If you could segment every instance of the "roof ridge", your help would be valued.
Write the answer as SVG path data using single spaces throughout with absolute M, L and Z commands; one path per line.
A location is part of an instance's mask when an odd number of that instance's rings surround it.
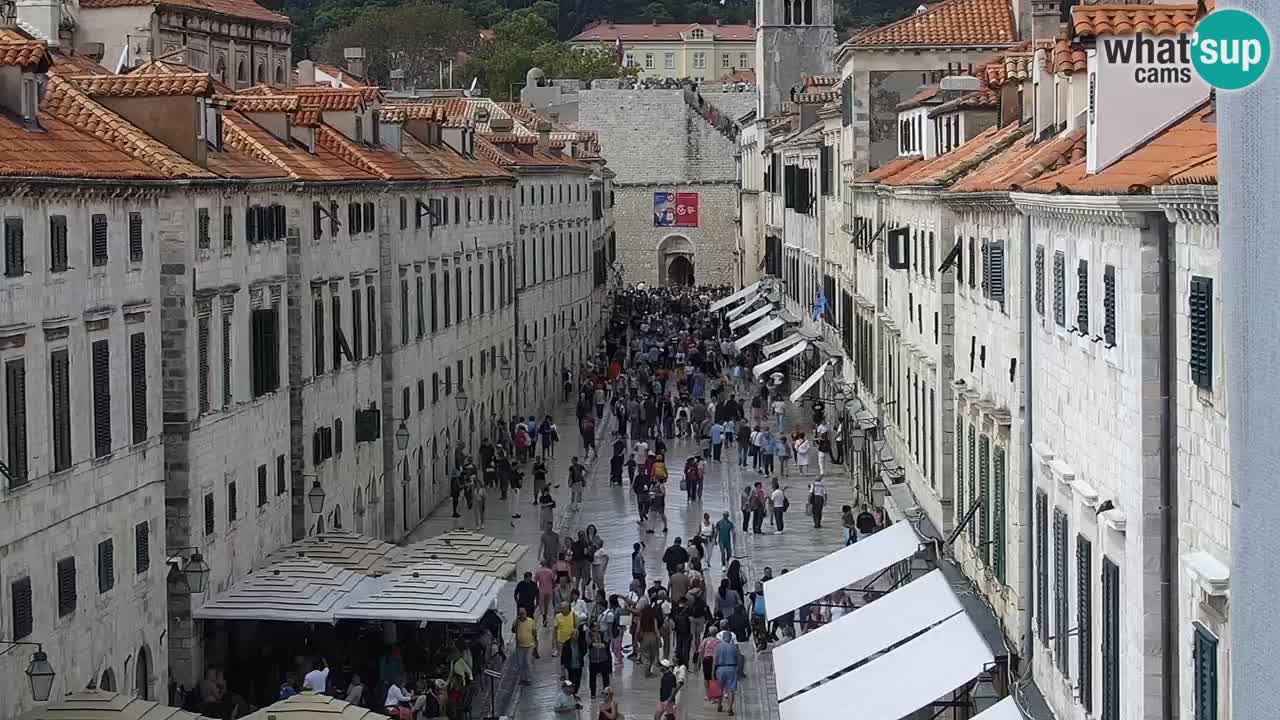
M 926 8 L 923 12 L 914 12 L 910 15 L 885 25 L 869 29 L 851 38 L 847 43 L 851 46 L 873 46 L 866 43 L 867 40 L 881 35 L 888 36 L 895 30 L 906 27 L 911 24 L 928 22 L 936 16 L 955 7 L 970 3 L 979 6 L 984 2 L 992 4 L 992 10 L 998 3 L 1003 10 L 1005 27 L 995 28 L 996 33 L 1003 33 L 1006 38 L 996 41 L 988 40 L 965 42 L 931 42 L 927 39 L 917 42 L 895 41 L 891 38 L 876 45 L 918 45 L 1013 44 L 1017 40 L 1013 27 L 1012 16 L 1006 0 L 942 0 Z M 973 27 L 958 28 L 960 32 L 977 29 L 985 23 L 978 23 Z M 984 30 L 991 31 L 989 26 Z
M 55 116 L 79 130 L 88 132 L 111 144 L 116 145 L 137 159 L 153 167 L 169 177 L 212 177 L 213 173 L 199 167 L 83 93 L 71 82 L 56 74 L 48 75 L 45 107 Z M 93 127 L 85 127 L 75 116 L 74 109 L 86 112 L 94 119 Z M 104 130 L 105 134 L 99 134 L 98 129 Z

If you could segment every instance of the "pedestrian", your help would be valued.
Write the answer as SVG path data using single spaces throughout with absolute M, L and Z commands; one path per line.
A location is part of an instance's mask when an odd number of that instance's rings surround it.
M 750 506 L 752 517 L 752 532 L 757 535 L 762 534 L 762 528 L 765 516 L 766 507 L 768 503 L 768 497 L 764 491 L 762 483 L 757 481 L 754 485 L 750 498 Z
M 547 531 L 554 527 L 554 514 L 556 503 L 550 492 L 550 488 L 544 485 L 539 498 L 540 514 L 540 523 Z
M 625 462 L 624 451 L 619 447 L 619 443 L 615 442 L 613 454 L 610 460 L 610 485 L 622 485 L 622 480 L 623 470 Z
M 770 497 L 776 526 L 775 534 L 783 534 L 784 530 L 784 516 L 789 507 L 790 503 L 783 488 L 774 480 L 774 488 Z
M 632 488 L 636 498 L 636 502 L 638 517 L 637 525 L 646 525 L 649 516 L 651 496 L 650 492 L 652 483 L 648 475 L 642 472 L 636 475 L 632 480 Z M 652 529 L 647 531 L 652 534 Z
M 654 482 L 650 485 L 649 494 L 649 512 L 653 520 L 653 526 L 656 527 L 657 522 L 657 518 L 661 518 L 664 534 L 668 533 L 668 520 L 665 511 L 665 503 L 666 491 L 665 482 Z M 646 531 L 653 534 L 654 530 L 652 527 Z
M 672 545 L 667 548 L 664 553 L 662 558 L 667 570 L 669 576 L 674 575 L 681 566 L 688 562 L 689 558 L 688 552 L 682 545 L 682 538 L 676 537 Z
M 515 661 L 516 677 L 520 685 L 526 686 L 530 684 L 532 676 L 532 660 L 538 657 L 537 640 L 537 630 L 533 618 L 527 614 L 523 608 L 518 608 L 517 617 L 512 626 L 512 633 L 515 640 L 515 653 L 512 659 Z
M 721 696 L 717 701 L 717 712 L 722 712 L 727 701 L 728 708 L 727 712 L 729 716 L 734 716 L 735 698 L 740 658 L 736 641 L 733 633 L 726 631 L 719 636 L 720 641 L 715 650 L 714 660 L 715 670 L 715 679 L 719 686 Z
M 534 492 L 535 504 L 539 502 L 543 489 L 548 487 L 547 478 L 547 467 L 541 458 L 537 458 L 534 463 L 532 470 L 534 481 Z
M 552 596 L 555 585 L 555 574 L 550 561 L 543 560 L 539 567 L 532 575 L 538 591 L 537 609 L 541 612 L 542 626 L 546 628 L 552 601 Z M 530 617 L 535 616 L 531 612 Z
M 462 496 L 463 488 L 463 484 L 460 468 L 456 468 L 450 475 L 450 495 L 452 503 L 452 518 L 460 518 L 459 509 L 459 502 Z
M 702 521 L 697 535 L 705 542 L 712 542 L 714 539 L 714 525 L 711 520 L 709 513 L 704 512 L 702 516 Z
M 569 484 L 571 495 L 571 507 L 578 508 L 581 504 L 586 481 L 586 474 L 585 467 L 580 464 L 577 456 L 573 456 L 569 470 Z
M 699 654 L 704 680 L 704 689 L 708 700 L 719 700 L 719 692 L 712 693 L 712 682 L 715 677 L 715 652 L 720 642 L 719 637 L 719 624 L 715 623 L 707 627 L 700 641 Z
M 555 459 L 555 445 L 559 440 L 558 428 L 550 415 L 546 415 L 538 429 L 538 434 L 541 440 L 542 454 L 544 458 L 548 456 Z
M 650 600 L 645 600 L 638 616 L 637 635 L 636 639 L 638 656 L 646 677 L 652 677 L 653 669 L 657 663 L 660 650 L 658 631 L 659 625 L 662 621 L 660 610 L 656 603 Z
M 673 633 L 675 637 L 675 661 L 677 665 L 686 666 L 690 663 L 690 653 L 693 640 L 693 621 L 689 613 L 688 599 L 682 596 L 675 600 L 671 618 L 673 627 Z
M 767 427 L 761 430 L 757 440 L 759 444 L 760 462 L 759 472 L 766 476 L 772 475 L 776 450 L 776 446 L 775 439 L 772 433 Z
M 718 547 L 719 547 L 722 568 L 726 567 L 733 555 L 732 541 L 733 537 L 734 524 L 730 518 L 730 513 L 725 510 L 720 520 L 715 524 L 715 529 Z
M 741 604 L 741 594 L 733 588 L 733 584 L 728 576 L 722 579 L 715 598 L 715 614 L 720 617 L 726 619 L 732 616 L 737 606 Z
M 596 421 L 593 416 L 589 415 L 583 417 L 580 424 L 580 432 L 582 439 L 584 457 L 598 457 L 598 452 L 595 439 Z
M 525 572 L 522 580 L 518 582 L 514 590 L 514 599 L 517 608 L 525 611 L 526 615 L 532 617 L 535 613 L 537 607 L 539 595 L 539 588 L 534 579 L 532 572 Z
M 589 649 L 586 625 L 579 623 L 574 629 L 571 638 L 563 645 L 561 653 L 561 662 L 568 680 L 572 683 L 574 696 L 578 697 L 581 685 L 582 676 L 588 660 L 587 655 Z
M 606 395 L 603 383 L 596 385 L 593 393 L 596 417 L 598 421 L 603 418 Z
M 751 515 L 752 495 L 753 491 L 752 486 L 749 484 L 744 486 L 742 492 L 739 497 L 739 509 L 742 514 L 742 521 L 744 532 L 750 527 Z
M 572 544 L 572 554 L 574 585 L 581 594 L 591 582 L 591 564 L 595 549 L 592 543 L 588 542 L 586 530 L 578 531 L 577 537 Z
M 877 529 L 877 522 L 875 517 L 870 511 L 868 505 L 864 503 L 861 507 L 861 511 L 855 520 L 855 524 L 860 536 L 864 537 L 874 533 Z
M 646 579 L 646 571 L 645 560 L 642 553 L 643 544 L 637 542 L 633 544 L 633 551 L 631 559 L 632 576 L 634 580 L 639 580 L 643 589 Z
M 605 590 L 605 579 L 610 556 L 602 545 L 596 547 L 592 560 L 591 569 L 591 573 L 592 583 L 598 592 Z
M 810 462 L 811 443 L 803 432 L 799 432 L 793 444 L 795 455 L 797 471 L 800 475 L 804 475 Z
M 661 664 L 663 669 L 659 684 L 659 696 L 657 708 L 655 715 L 655 720 L 664 720 L 669 715 L 674 716 L 676 709 L 676 696 L 681 687 L 676 675 L 673 662 L 669 659 L 664 659 Z
M 831 453 L 832 449 L 829 426 L 824 421 L 819 423 L 815 431 L 815 437 L 817 448 L 817 453 L 818 475 L 825 475 L 825 457 Z
M 857 531 L 856 524 L 851 505 L 843 505 L 841 509 L 841 520 L 844 544 L 847 546 L 856 542 L 857 538 Z
M 612 668 L 609 637 L 599 623 L 594 623 L 590 626 L 589 635 L 588 662 L 589 672 L 589 685 L 591 697 L 595 699 L 597 692 L 597 679 L 600 679 L 600 689 L 610 687 Z
M 471 484 L 470 488 L 471 498 L 471 506 L 474 512 L 474 520 L 476 528 L 484 528 L 486 517 L 487 489 L 483 482 L 476 482 Z
M 568 644 L 574 635 L 576 627 L 576 621 L 572 612 L 571 601 L 567 599 L 561 601 L 561 597 L 557 596 L 557 609 L 554 619 L 554 631 L 555 645 L 552 653 L 553 657 L 564 653 Z M 564 584 L 559 589 L 565 589 Z
M 712 423 L 709 429 L 709 438 L 711 446 L 712 455 L 712 459 L 717 462 L 721 462 L 721 456 L 724 439 L 724 425 L 717 421 Z
M 808 500 L 808 508 L 813 520 L 815 528 L 821 528 L 823 509 L 825 505 L 827 492 L 825 484 L 820 474 L 809 487 Z
M 753 431 L 746 421 L 737 422 L 736 431 L 736 438 L 738 457 L 738 467 L 747 467 L 747 462 L 749 457 L 754 457 L 754 446 L 752 442 Z
M 619 707 L 614 689 L 611 686 L 604 689 L 604 697 L 600 706 L 597 720 L 622 720 L 623 716 Z

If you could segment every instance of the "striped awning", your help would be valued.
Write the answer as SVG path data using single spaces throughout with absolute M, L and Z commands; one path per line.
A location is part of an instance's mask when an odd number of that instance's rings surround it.
M 246 716 L 241 720 L 267 720 L 271 718 L 278 720 L 380 720 L 385 716 L 335 698 L 311 692 L 303 692 L 286 699 L 275 703 Z
M 273 564 L 294 559 L 305 558 L 352 571 L 367 576 L 377 576 L 389 573 L 395 569 L 392 561 L 401 550 L 398 546 L 370 537 L 347 531 L 332 531 L 311 536 L 282 547 L 267 558 L 267 562 Z
M 201 605 L 192 615 L 198 620 L 263 620 L 270 621 L 332 623 L 336 612 L 355 593 L 372 590 L 371 579 L 364 574 L 307 558 L 297 558 L 272 565 L 249 575 L 236 582 L 226 591 Z
M 437 561 L 431 561 L 415 565 L 371 581 L 376 586 L 371 592 L 339 609 L 335 614 L 336 619 L 396 621 L 476 623 L 494 603 L 503 586 L 503 581 L 493 576 Z
M 467 530 L 454 530 L 403 548 L 391 562 L 394 567 L 403 568 L 429 561 L 440 561 L 464 569 L 471 570 L 501 579 L 509 579 L 514 577 L 519 562 L 529 550 L 528 546 Z
M 140 699 L 130 695 L 94 689 L 77 691 L 34 709 L 19 717 L 23 720 L 208 720 L 202 716 L 173 707 Z

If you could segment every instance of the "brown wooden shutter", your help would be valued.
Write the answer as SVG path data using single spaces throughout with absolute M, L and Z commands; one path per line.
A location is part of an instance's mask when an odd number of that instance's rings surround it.
M 25 271 L 24 240 L 23 218 L 16 217 L 4 218 L 4 273 L 6 277 L 21 277 Z
M 150 559 L 150 550 L 149 546 L 150 536 L 149 526 L 147 522 L 143 522 L 135 525 L 135 570 L 138 575 L 149 569 Z
M 198 390 L 197 405 L 198 413 L 202 415 L 208 412 L 210 408 L 209 392 L 210 384 L 210 361 L 209 357 L 210 349 L 210 320 L 207 316 L 198 318 L 197 343 L 197 358 Z
M 208 208 L 197 208 L 197 241 L 199 249 L 208 249 L 210 246 L 210 220 Z
M 67 237 L 67 230 L 66 217 L 62 215 L 54 215 L 49 217 L 50 229 L 50 270 L 56 272 L 68 270 Z

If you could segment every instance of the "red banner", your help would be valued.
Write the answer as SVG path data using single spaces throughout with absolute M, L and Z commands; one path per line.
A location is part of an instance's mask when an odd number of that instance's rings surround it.
M 654 194 L 654 227 L 698 227 L 698 193 L 681 193 L 659 192 Z

